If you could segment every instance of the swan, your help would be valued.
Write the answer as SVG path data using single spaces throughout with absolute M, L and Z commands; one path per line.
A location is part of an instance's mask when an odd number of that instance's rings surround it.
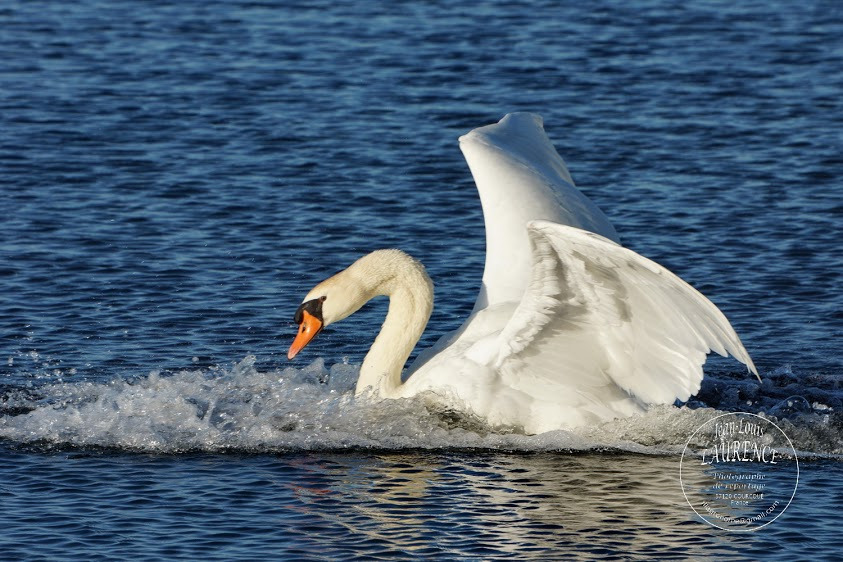
M 433 307 L 433 284 L 422 264 L 399 249 L 382 249 L 364 256 L 344 270 L 314 286 L 293 315 L 298 331 L 287 354 L 291 360 L 326 326 L 348 317 L 376 295 L 390 298 L 386 317 L 360 368 L 355 395 L 377 399 L 420 398 L 481 419 L 489 425 L 533 434 L 588 425 L 643 412 L 651 405 L 685 401 L 699 391 L 708 352 L 733 356 L 758 377 L 754 364 L 726 317 L 711 301 L 664 267 L 620 245 L 618 235 L 606 216 L 575 187 L 567 167 L 545 133 L 540 115 L 512 112 L 497 123 L 472 130 L 458 140 L 479 192 L 485 223 L 487 256 L 480 289 L 473 311 L 458 330 L 441 338 L 433 347 L 420 353 L 402 382 L 402 369 L 426 326 Z

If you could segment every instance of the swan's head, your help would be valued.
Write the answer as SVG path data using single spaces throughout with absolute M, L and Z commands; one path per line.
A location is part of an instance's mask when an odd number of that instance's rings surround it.
M 359 281 L 353 270 L 349 268 L 320 283 L 310 291 L 296 311 L 293 319 L 299 326 L 297 334 L 288 351 L 288 358 L 291 359 L 308 344 L 326 326 L 343 319 L 355 312 L 373 296 L 364 288 L 364 284 Z
M 310 291 L 296 311 L 294 319 L 299 326 L 298 333 L 288 352 L 288 358 L 292 359 L 303 348 L 326 326 L 343 319 L 357 311 L 368 301 L 378 295 L 389 295 L 399 287 L 411 287 L 417 293 L 418 301 L 427 304 L 418 310 L 426 310 L 425 323 L 432 307 L 433 285 L 420 263 L 398 249 L 384 249 L 375 251 L 360 258 L 346 269 L 318 284 Z

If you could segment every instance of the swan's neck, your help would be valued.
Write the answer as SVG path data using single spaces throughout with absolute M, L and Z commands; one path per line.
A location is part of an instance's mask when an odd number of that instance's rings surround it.
M 394 397 L 402 383 L 401 376 L 404 365 L 424 330 L 431 314 L 433 303 L 433 284 L 420 263 L 402 252 L 395 250 L 382 250 L 371 254 L 359 261 L 368 260 L 368 273 L 371 284 L 368 299 L 385 294 L 390 300 L 387 315 L 381 329 L 362 364 L 356 388 L 356 395 L 371 392 L 380 397 Z

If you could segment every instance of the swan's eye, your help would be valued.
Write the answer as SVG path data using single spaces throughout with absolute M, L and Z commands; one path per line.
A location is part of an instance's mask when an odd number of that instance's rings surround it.
M 319 298 L 320 302 L 323 302 L 327 300 L 327 297 L 326 296 L 322 296 Z

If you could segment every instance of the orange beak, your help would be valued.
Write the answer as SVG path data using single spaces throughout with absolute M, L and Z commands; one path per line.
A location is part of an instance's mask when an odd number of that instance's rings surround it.
M 287 355 L 289 359 L 293 359 L 297 353 L 307 345 L 321 330 L 323 325 L 322 321 L 315 316 L 306 311 L 302 311 L 302 320 L 299 326 L 299 330 L 297 335 L 290 347 Z

